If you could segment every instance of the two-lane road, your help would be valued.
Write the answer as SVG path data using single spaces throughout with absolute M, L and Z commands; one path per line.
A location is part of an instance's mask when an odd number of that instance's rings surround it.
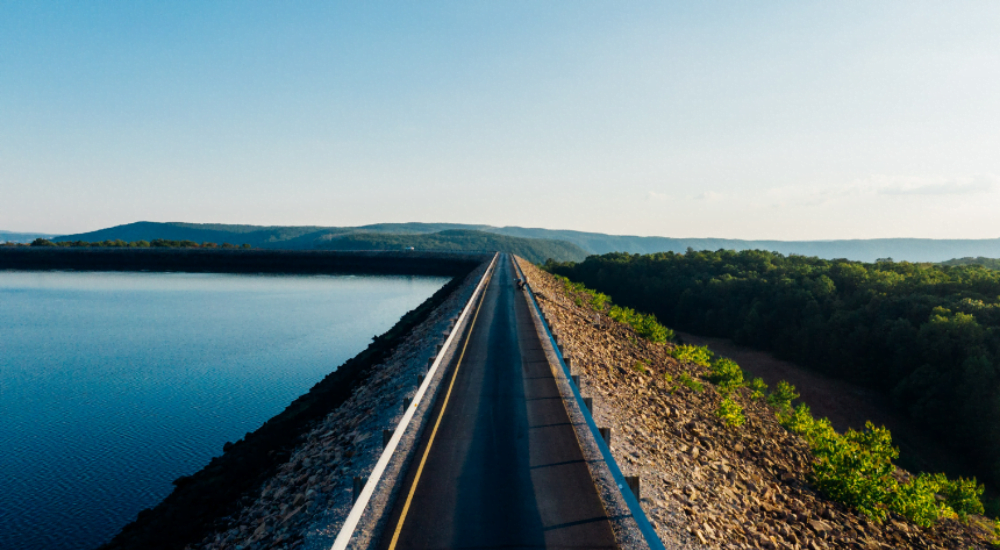
M 474 317 L 474 324 L 459 344 L 458 358 L 446 373 L 431 416 L 381 542 L 381 547 L 390 550 L 439 548 L 616 548 L 612 529 L 589 472 L 533 324 L 525 295 L 515 289 L 511 257 L 503 254 Z

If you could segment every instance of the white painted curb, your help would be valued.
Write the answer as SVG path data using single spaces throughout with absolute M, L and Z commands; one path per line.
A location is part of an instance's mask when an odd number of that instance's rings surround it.
M 356 528 L 379 482 L 414 414 L 429 386 L 446 353 L 455 339 L 479 294 L 485 291 L 485 284 L 490 273 L 496 266 L 499 253 L 496 253 L 450 333 L 424 378 L 413 399 L 399 423 L 369 477 L 357 500 L 354 504 L 330 550 L 346 550 L 354 534 Z

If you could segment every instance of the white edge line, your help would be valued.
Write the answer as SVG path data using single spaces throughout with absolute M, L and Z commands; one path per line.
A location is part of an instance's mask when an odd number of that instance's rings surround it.
M 549 339 L 555 355 L 558 360 L 580 410 L 612 476 L 623 499 L 645 540 L 651 550 L 665 550 L 664 546 L 641 506 L 640 502 L 625 485 L 624 475 L 598 429 L 595 421 L 590 411 L 582 401 L 582 394 L 572 381 L 570 371 L 555 340 L 548 323 L 542 313 L 532 290 L 529 285 L 528 290 L 532 305 Z M 524 277 L 523 270 L 512 254 L 512 260 L 517 271 Z
M 420 403 L 445 355 L 456 336 L 460 331 L 459 329 L 467 316 L 480 291 L 484 291 L 484 285 L 488 275 L 495 266 L 500 253 L 495 253 L 494 257 L 459 317 L 431 367 L 426 374 L 411 403 L 395 429 L 392 436 L 371 473 L 362 491 L 350 512 L 330 550 L 346 550 L 346 549 L 380 479 L 391 459 L 417 408 Z

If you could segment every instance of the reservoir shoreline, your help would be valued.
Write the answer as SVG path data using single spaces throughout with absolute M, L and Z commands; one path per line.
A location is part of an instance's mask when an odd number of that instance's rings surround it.
M 151 248 L 146 249 L 118 248 L 0 247 L 0 269 L 21 270 L 134 271 L 213 273 L 340 274 L 385 274 L 462 276 L 484 261 L 488 261 L 492 254 L 409 251 L 318 251 Z

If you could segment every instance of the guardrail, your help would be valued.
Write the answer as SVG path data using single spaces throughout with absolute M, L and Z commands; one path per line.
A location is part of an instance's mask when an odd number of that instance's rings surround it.
M 628 487 L 626 480 L 594 420 L 589 408 L 585 404 L 579 388 L 573 380 L 570 369 L 565 360 L 548 323 L 528 282 L 527 290 L 532 305 L 536 312 L 549 339 L 555 354 L 572 390 L 577 403 L 592 435 L 613 478 L 615 483 L 646 542 L 651 550 L 666 550 L 648 519 L 637 498 Z M 522 280 L 526 277 L 512 254 L 511 259 Z
M 402 418 L 399 422 L 346 519 L 330 550 L 346 550 L 353 536 L 359 522 L 386 468 L 391 460 L 421 401 L 425 395 L 444 357 L 460 330 L 479 294 L 485 291 L 485 284 L 489 275 L 496 267 L 499 253 L 495 253 L 493 258 L 444 343 L 424 378 Z

